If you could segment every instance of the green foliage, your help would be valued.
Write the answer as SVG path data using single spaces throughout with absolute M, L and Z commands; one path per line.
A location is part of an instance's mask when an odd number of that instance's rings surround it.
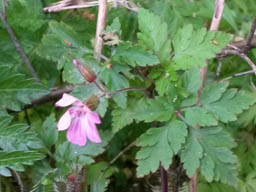
M 55 116 L 53 115 L 55 114 L 51 114 L 44 122 L 41 128 L 40 133 L 40 137 L 47 148 L 50 149 L 52 145 L 56 144 L 58 137 L 58 131 L 56 129 L 57 125 Z
M 191 177 L 199 169 L 198 191 L 220 192 L 237 190 L 244 192 L 256 191 L 255 180 L 256 159 L 255 140 L 255 96 L 250 85 L 255 82 L 254 76 L 232 78 L 229 83 L 213 81 L 217 66 L 216 55 L 238 39 L 229 33 L 237 34 L 244 39 L 249 34 L 256 6 L 254 0 L 242 0 L 227 1 L 218 32 L 208 31 L 215 6 L 214 2 L 206 0 L 198 1 L 176 0 L 132 0 L 141 9 L 137 12 L 118 7 L 109 7 L 105 30 L 101 37 L 104 41 L 101 62 L 96 61 L 93 56 L 95 39 L 97 7 L 52 13 L 43 13 L 42 7 L 57 1 L 54 0 L 17 0 L 7 1 L 7 20 L 21 46 L 41 80 L 42 84 L 28 78 L 29 73 L 4 24 L 0 22 L 0 145 L 0 174 L 4 176 L 12 176 L 11 170 L 26 171 L 20 178 L 29 184 L 27 189 L 36 192 L 65 191 L 68 174 L 76 175 L 77 169 L 84 168 L 87 174 L 85 190 L 93 192 L 114 191 L 124 191 L 141 185 L 135 177 L 135 163 L 137 163 L 137 176 L 142 177 L 152 172 L 156 172 L 160 164 L 177 176 L 175 182 L 182 182 L 185 173 L 179 171 L 185 169 L 187 176 Z M 53 104 L 59 98 L 58 87 L 69 86 L 74 89 L 70 94 L 84 101 L 94 95 L 98 96 L 99 102 L 96 112 L 101 116 L 101 122 L 98 126 L 103 143 L 88 142 L 84 147 L 73 145 L 66 141 L 66 131 L 58 132 L 55 127 L 59 111 Z M 227 56 L 220 61 L 223 62 L 220 79 L 247 70 L 249 66 L 235 56 Z M 99 90 L 94 83 L 88 84 L 72 62 L 74 58 L 78 59 L 96 74 L 96 80 L 105 91 Z M 10 178 L 0 180 L 0 191 L 17 191 L 17 184 Z M 206 59 L 208 63 L 208 71 L 199 103 L 196 99 L 199 89 L 202 85 L 199 68 L 206 65 Z M 50 86 L 54 91 L 35 105 L 30 105 L 32 101 L 50 92 L 44 85 Z M 135 140 L 139 148 L 127 150 L 125 146 Z M 251 46 L 248 56 L 255 63 L 255 50 Z M 182 167 L 176 167 L 176 161 L 182 160 Z M 144 88 L 143 92 L 128 88 Z M 115 168 L 109 166 L 108 162 L 114 163 Z M 25 107 L 30 107 L 24 112 L 19 112 Z M 235 190 L 227 185 L 238 186 Z M 3 4 L 0 2 L 0 10 L 3 11 Z M 193 129 L 199 124 L 200 130 Z M 31 123 L 31 128 L 23 122 Z M 234 139 L 238 144 L 235 149 Z M 148 191 L 146 188 L 137 191 Z M 123 154 L 116 159 L 118 153 Z M 224 132 L 220 127 L 226 127 Z M 111 38 L 105 40 L 106 35 Z
M 227 90 L 228 83 L 213 83 L 204 89 L 200 98 L 199 105 L 188 108 L 185 109 L 185 118 L 190 125 L 194 126 L 198 125 L 205 126 L 210 126 L 217 125 L 218 121 L 221 121 L 225 123 L 236 120 L 237 118 L 236 116 L 241 113 L 244 109 L 248 109 L 255 101 L 255 97 L 249 93 L 245 91 L 238 91 L 235 89 L 231 89 Z
M 169 61 L 171 56 L 171 42 L 168 37 L 168 33 L 167 24 L 161 21 L 161 19 L 157 16 L 145 9 L 140 9 L 139 11 L 138 18 L 140 33 L 138 33 L 139 44 L 143 46 L 147 49 L 152 50 L 158 57 L 161 63 L 165 63 Z
M 34 151 L 16 151 L 8 152 L 0 151 L 0 166 L 12 167 L 13 166 L 21 164 L 31 165 L 33 161 L 36 161 L 44 158 L 45 156 L 41 153 Z
M 225 132 L 219 127 L 215 127 L 211 128 L 205 128 L 198 130 L 191 128 L 189 130 L 189 135 L 186 143 L 184 149 L 181 153 L 181 160 L 184 164 L 184 167 L 188 175 L 191 176 L 195 173 L 197 168 L 199 168 L 201 174 L 205 177 L 208 182 L 216 181 L 220 181 L 224 183 L 228 184 L 232 186 L 237 186 L 238 182 L 237 173 L 237 157 L 233 154 L 231 150 L 235 145 L 234 141 L 229 134 Z
M 137 105 L 136 105 L 138 101 L 134 99 L 132 99 L 128 101 L 127 107 L 124 111 L 123 109 L 118 107 L 114 109 L 113 108 L 112 114 L 113 118 L 112 119 L 112 128 L 113 132 L 116 132 L 128 125 L 132 123 L 136 117 L 135 114 L 135 112 Z
M 138 120 L 147 122 L 158 121 L 168 121 L 172 116 L 174 112 L 174 109 L 172 104 L 171 101 L 163 97 L 156 97 L 155 99 L 151 99 L 143 100 L 139 101 L 138 106 L 135 112 L 135 118 Z
M 88 143 L 84 146 L 80 146 L 68 143 L 67 141 L 57 147 L 56 158 L 62 167 L 61 163 L 66 164 L 65 167 L 70 169 L 69 163 L 76 162 L 82 165 L 86 165 L 90 164 L 94 162 L 93 156 L 96 156 L 104 152 L 109 140 L 112 138 L 113 134 L 108 131 L 104 131 L 106 132 L 100 133 L 102 141 L 101 143 L 93 143 L 89 141 L 86 142 Z
M 140 137 L 137 143 L 138 147 L 139 146 L 143 148 L 137 153 L 136 158 L 138 159 L 137 176 L 141 177 L 151 172 L 155 172 L 158 168 L 160 164 L 167 170 L 171 163 L 172 163 L 172 159 L 173 155 L 177 154 L 181 148 L 181 145 L 185 142 L 185 138 L 187 135 L 187 127 L 182 121 L 174 120 L 162 127 L 154 128 L 149 129 L 147 132 Z
M 84 44 L 79 37 L 79 35 L 68 25 L 62 22 L 59 23 L 55 21 L 51 21 L 49 24 L 49 34 L 46 34 L 43 36 L 41 45 L 38 47 L 37 52 L 38 55 L 52 61 L 58 62 L 58 68 L 60 69 L 64 68 L 63 73 L 63 80 L 72 83 L 83 83 L 84 79 L 79 72 L 74 66 L 72 62 L 73 58 L 80 58 L 86 53 L 91 52 Z
M 194 30 L 192 25 L 186 25 L 177 32 L 172 41 L 174 49 L 174 56 L 173 58 L 175 70 L 184 69 L 182 70 L 188 69 L 192 67 L 197 66 L 197 67 L 206 65 L 205 60 L 212 58 L 224 48 L 232 39 L 232 35 L 221 32 L 210 31 L 208 32 L 204 27 L 198 30 Z
M 122 66 L 118 66 L 116 65 L 109 69 L 106 67 L 103 69 L 100 75 L 100 76 L 104 81 L 105 85 L 106 84 L 109 91 L 113 91 L 122 89 L 127 88 L 129 87 L 129 83 L 127 79 L 121 74 L 119 73 L 123 70 Z M 126 108 L 127 97 L 127 93 L 125 92 L 122 93 L 113 95 L 113 98 L 116 103 L 122 108 Z
M 89 186 L 90 184 L 90 192 L 104 192 L 106 191 L 110 181 L 109 177 L 115 172 L 115 169 L 111 167 L 106 170 L 104 169 L 107 167 L 107 163 L 105 162 L 99 162 L 99 163 L 89 166 L 87 172 L 87 182 Z
M 144 67 L 147 65 L 151 66 L 154 65 L 158 64 L 159 62 L 158 58 L 150 52 L 143 49 L 144 48 L 138 45 L 132 45 L 129 43 L 122 43 L 117 47 L 116 52 L 114 58 L 114 60 L 120 60 L 121 64 L 122 62 L 126 62 L 133 67 L 138 66 L 140 66 Z
M 22 105 L 27 104 L 31 104 L 31 100 L 34 99 L 38 98 L 43 95 L 48 93 L 48 91 L 46 87 L 41 84 L 37 83 L 36 83 L 34 79 L 28 79 L 23 75 L 15 72 L 8 67 L 6 66 L 0 66 L 0 98 L 1 96 L 0 105 L 1 107 L 5 107 L 15 111 L 17 111 L 21 109 Z

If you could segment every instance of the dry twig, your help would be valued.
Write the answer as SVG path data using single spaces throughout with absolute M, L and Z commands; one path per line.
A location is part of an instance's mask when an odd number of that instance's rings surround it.
M 99 0 L 99 5 L 98 14 L 97 25 L 96 34 L 94 50 L 94 56 L 99 63 L 101 58 L 100 56 L 102 51 L 103 46 L 103 42 L 102 35 L 104 31 L 106 23 L 107 13 L 107 0 Z

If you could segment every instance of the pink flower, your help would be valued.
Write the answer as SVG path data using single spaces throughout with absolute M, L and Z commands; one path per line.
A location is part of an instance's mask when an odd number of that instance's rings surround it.
M 57 127 L 59 131 L 68 129 L 67 134 L 67 139 L 72 143 L 78 145 L 83 146 L 86 144 L 87 138 L 91 141 L 96 143 L 100 143 L 101 141 L 97 128 L 95 124 L 99 124 L 102 122 L 101 121 L 97 113 L 92 112 L 87 106 L 78 99 L 68 94 L 64 93 L 61 99 L 55 103 L 55 106 L 60 107 L 65 107 L 71 105 L 72 105 L 62 116 L 59 121 L 57 125 Z

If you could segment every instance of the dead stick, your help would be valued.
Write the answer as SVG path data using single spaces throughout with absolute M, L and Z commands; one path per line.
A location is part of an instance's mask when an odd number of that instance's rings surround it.
M 103 46 L 103 42 L 102 35 L 105 28 L 107 15 L 107 0 L 99 0 L 98 16 L 97 21 L 96 37 L 95 42 L 94 52 L 94 56 L 99 63 L 101 58 L 100 56 L 102 51 Z

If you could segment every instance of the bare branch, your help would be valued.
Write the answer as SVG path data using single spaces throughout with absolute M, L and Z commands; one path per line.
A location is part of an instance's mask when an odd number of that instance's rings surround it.
M 217 57 L 224 57 L 228 55 L 236 55 L 238 56 L 248 63 L 249 66 L 251 67 L 255 74 L 256 76 L 256 67 L 252 60 L 245 54 L 240 52 L 237 50 L 224 50 L 220 53 L 222 54 L 217 54 Z
M 239 77 L 250 74 L 254 74 L 255 72 L 252 70 L 248 71 L 247 71 L 239 73 L 233 74 L 233 75 L 226 78 L 220 81 L 221 82 L 223 82 L 231 79 L 235 77 Z
M 0 17 L 9 34 L 11 39 L 15 46 L 17 51 L 21 56 L 26 66 L 30 72 L 32 76 L 36 79 L 36 81 L 40 82 L 39 78 L 37 74 L 34 69 L 25 53 L 22 48 L 16 37 L 7 20 L 6 17 L 2 11 L 0 11 Z
M 24 185 L 21 179 L 19 174 L 14 170 L 11 170 L 13 177 L 16 179 L 20 189 L 20 192 L 24 192 Z
M 64 93 L 68 93 L 72 91 L 74 89 L 75 85 L 67 85 L 67 86 L 55 88 L 52 89 L 50 93 L 39 98 L 34 100 L 32 100 L 30 105 L 26 105 L 24 109 L 29 108 L 42 104 L 56 100 L 60 98 Z
M 251 45 L 251 43 L 253 39 L 256 27 L 256 17 L 255 15 L 253 22 L 250 32 L 250 33 L 247 40 L 246 45 L 244 48 L 243 52 L 246 53 L 247 53 Z
M 107 15 L 107 0 L 99 0 L 98 16 L 97 21 L 97 25 L 96 34 L 94 50 L 94 56 L 98 62 L 100 61 L 101 57 L 100 57 L 102 50 L 103 46 L 103 42 L 102 35 L 105 28 Z
M 46 12 L 58 12 L 66 10 L 75 9 L 86 8 L 90 7 L 99 6 L 99 1 L 93 1 L 85 2 L 81 4 L 74 4 L 70 1 L 72 0 L 62 0 L 47 7 L 43 8 L 43 11 Z M 107 3 L 113 4 L 116 3 L 121 6 L 130 10 L 137 12 L 139 8 L 135 5 L 127 0 L 107 0 Z

